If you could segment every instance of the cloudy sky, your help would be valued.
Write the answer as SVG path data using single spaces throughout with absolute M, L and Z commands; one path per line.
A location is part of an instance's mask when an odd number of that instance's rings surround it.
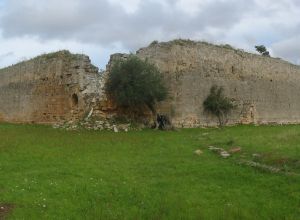
M 270 51 L 272 56 L 286 59 L 293 63 L 300 64 L 300 0 L 50 0 L 0 0 L 0 68 L 35 56 L 47 52 L 51 52 L 63 49 L 67 49 L 75 53 L 84 53 L 90 56 L 93 63 L 103 69 L 111 53 L 120 52 L 133 52 L 139 48 L 147 45 L 154 40 L 165 41 L 177 38 L 186 38 L 196 40 L 203 40 L 217 44 L 228 43 L 236 47 L 252 52 L 255 44 L 265 44 Z

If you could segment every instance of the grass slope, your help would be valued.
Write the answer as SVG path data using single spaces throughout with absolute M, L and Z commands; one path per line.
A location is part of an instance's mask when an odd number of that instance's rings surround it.
M 264 126 L 260 127 L 248 126 L 240 126 L 221 129 L 187 129 L 176 132 L 149 131 L 122 133 L 83 131 L 79 132 L 71 132 L 56 130 L 46 126 L 18 125 L 0 124 L 0 206 L 7 203 L 14 207 L 8 218 L 13 219 L 206 219 L 300 219 L 300 178 L 297 174 L 300 170 L 300 126 Z M 259 162 L 279 167 L 296 175 L 274 174 L 237 164 L 241 158 L 251 159 L 253 152 L 261 155 Z M 228 159 L 223 159 L 206 149 L 210 145 L 218 146 L 228 149 L 233 146 L 242 146 L 242 152 Z M 192 153 L 197 149 L 202 149 L 204 153 L 200 157 Z

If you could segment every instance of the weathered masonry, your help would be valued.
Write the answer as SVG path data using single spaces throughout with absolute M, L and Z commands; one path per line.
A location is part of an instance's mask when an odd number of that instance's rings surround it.
M 264 57 L 234 49 L 228 46 L 218 46 L 205 43 L 179 40 L 163 43 L 153 43 L 148 47 L 138 50 L 136 54 L 141 58 L 146 58 L 160 68 L 170 92 L 169 99 L 158 105 L 159 112 L 168 115 L 176 127 L 190 127 L 216 125 L 217 119 L 203 111 L 203 102 L 208 95 L 212 85 L 224 86 L 225 93 L 237 106 L 229 116 L 228 124 L 247 123 L 263 124 L 268 123 L 286 124 L 291 123 L 300 123 L 300 67 L 279 59 Z M 73 55 L 66 51 L 62 51 L 53 54 L 43 55 L 28 61 L 0 70 L 0 121 L 17 122 L 52 123 L 64 121 L 75 121 L 83 119 L 87 114 L 91 113 L 100 117 L 106 117 L 115 112 L 111 104 L 111 100 L 107 100 L 103 87 L 113 61 L 120 58 L 125 59 L 129 55 L 123 54 L 116 54 L 111 56 L 111 60 L 105 72 L 100 74 L 97 68 L 92 65 L 88 57 L 84 55 Z
M 83 55 L 75 55 L 71 54 L 67 51 L 61 51 L 59 52 L 40 56 L 31 60 L 17 64 L 13 66 L 0 70 L 0 120 L 10 122 L 37 123 L 54 123 L 62 121 L 78 120 L 83 117 L 92 107 L 97 101 L 97 96 L 101 93 L 100 88 L 100 77 L 97 68 L 91 65 L 89 58 Z
M 140 49 L 137 53 L 138 57 L 146 58 L 155 63 L 163 73 L 170 90 L 170 99 L 160 105 L 161 111 L 170 116 L 174 124 L 179 127 L 189 127 L 213 125 L 217 123 L 216 118 L 206 114 L 203 109 L 203 102 L 208 95 L 212 85 L 224 86 L 226 96 L 230 97 L 236 105 L 236 108 L 229 117 L 228 124 L 245 123 L 265 124 L 272 123 L 282 124 L 295 123 L 300 123 L 300 67 L 279 59 L 264 57 L 234 49 L 229 46 L 218 46 L 210 44 L 198 42 L 175 40 L 175 41 L 164 43 L 155 43 L 146 48 Z

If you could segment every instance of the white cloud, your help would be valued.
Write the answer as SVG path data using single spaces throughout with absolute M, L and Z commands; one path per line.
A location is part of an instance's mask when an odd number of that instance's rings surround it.
M 280 0 L 276 1 L 270 0 L 125 0 L 121 1 L 113 0 L 50 0 L 0 0 L 0 30 L 2 34 L 0 38 L 1 48 L 0 55 L 14 51 L 13 55 L 0 57 L 0 66 L 15 62 L 24 56 L 34 56 L 42 52 L 47 52 L 59 49 L 69 49 L 75 52 L 81 52 L 89 54 L 95 62 L 103 68 L 109 54 L 113 52 L 133 51 L 155 40 L 164 41 L 176 38 L 186 38 L 202 40 L 219 43 L 230 43 L 237 47 L 252 51 L 255 44 L 265 44 L 277 56 L 281 56 L 293 62 L 297 62 L 297 51 L 290 47 L 281 45 L 294 45 L 295 49 L 299 45 L 300 27 L 300 4 L 298 0 Z
M 290 60 L 299 65 L 300 65 L 300 43 L 299 45 L 300 37 L 300 33 L 299 35 L 279 42 L 272 45 L 272 49 L 275 56 L 281 57 L 285 59 Z
M 0 37 L 1 46 L 0 63 L 0 67 L 4 67 L 25 60 L 29 59 L 44 53 L 55 52 L 55 51 L 67 49 L 74 53 L 85 54 L 89 55 L 91 58 L 93 63 L 102 68 L 104 68 L 108 61 L 110 54 L 111 54 L 117 51 L 124 52 L 128 51 L 120 46 L 116 45 L 113 47 L 105 47 L 100 45 L 90 44 L 86 44 L 79 42 L 73 41 L 67 40 L 69 41 L 53 40 L 41 41 L 36 38 L 28 37 L 24 37 L 8 39 L 4 39 Z
M 14 0 L 10 0 L 6 5 L 5 9 L 0 12 L 2 14 L 0 23 L 4 37 L 25 36 L 36 36 L 43 40 L 52 39 L 66 39 L 103 44 L 114 44 L 120 41 L 125 47 L 133 49 L 150 40 L 162 35 L 167 39 L 175 35 L 180 35 L 193 37 L 194 34 L 209 28 L 228 29 L 243 17 L 244 13 L 252 7 L 252 0 L 216 0 L 206 1 L 206 4 L 199 4 L 196 15 L 190 16 L 189 7 L 178 7 L 182 2 L 166 0 L 165 1 L 147 0 L 136 3 L 138 7 L 134 13 L 128 14 L 120 4 L 113 4 L 109 1 L 89 0 L 91 1 L 75 0 L 66 0 L 62 2 L 59 0 L 47 1 L 39 0 L 23 0 L 22 2 Z
M 119 1 L 121 0 L 110 0 L 108 1 L 114 4 L 122 6 L 127 13 L 133 13 L 137 11 L 140 3 L 142 1 L 140 0 L 125 0 Z

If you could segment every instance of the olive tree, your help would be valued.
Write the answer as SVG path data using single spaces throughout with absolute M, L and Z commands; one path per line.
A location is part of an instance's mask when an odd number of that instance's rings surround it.
M 140 110 L 147 106 L 152 113 L 155 118 L 156 116 L 156 109 L 155 107 L 156 103 L 165 100 L 167 97 L 167 89 L 164 85 L 162 75 L 156 66 L 147 60 L 143 60 L 134 55 L 130 55 L 126 60 L 120 60 L 116 61 L 113 65 L 106 84 L 106 92 L 108 93 L 118 106 L 132 110 L 133 113 Z
M 218 118 L 219 124 L 221 126 L 225 125 L 227 122 L 227 115 L 234 107 L 234 106 L 230 100 L 230 99 L 224 96 L 223 91 L 224 91 L 223 87 L 219 87 L 215 85 L 211 87 L 210 92 L 210 93 L 203 103 L 204 109 L 206 111 L 214 115 Z
M 264 45 L 263 45 L 257 45 L 259 46 L 255 46 L 257 52 L 258 52 L 263 56 L 271 57 L 270 56 L 269 50 L 268 52 L 266 48 Z

